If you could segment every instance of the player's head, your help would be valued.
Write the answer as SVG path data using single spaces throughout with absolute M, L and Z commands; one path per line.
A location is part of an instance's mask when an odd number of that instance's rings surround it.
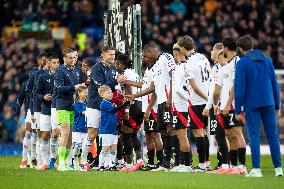
M 109 65 L 114 65 L 115 55 L 115 48 L 110 46 L 104 46 L 102 49 L 102 51 L 101 58 L 103 62 Z
M 184 55 L 180 50 L 180 46 L 178 44 L 174 44 L 173 47 L 173 56 L 176 62 L 177 63 L 181 61 L 184 61 L 185 60 L 185 56 Z
M 87 99 L 88 93 L 87 86 L 83 85 L 80 85 L 76 90 L 76 94 L 79 100 L 81 101 L 85 101 Z
M 179 38 L 177 43 L 180 47 L 180 51 L 185 55 L 189 54 L 188 53 L 188 51 L 190 51 L 194 50 L 194 45 L 195 47 L 194 41 L 190 36 L 186 35 L 187 36 L 184 36 L 180 38 Z
M 234 39 L 230 37 L 226 37 L 223 41 L 223 43 L 222 41 L 224 47 L 224 51 L 225 57 L 227 57 L 229 52 L 235 52 L 236 50 L 236 44 Z
M 70 67 L 74 66 L 75 64 L 75 54 L 73 49 L 69 48 L 65 49 L 64 49 L 62 53 L 63 57 L 64 64 Z
M 42 52 L 42 54 L 41 52 L 37 58 L 37 61 L 38 65 L 42 68 L 46 65 L 46 61 L 48 54 L 44 52 Z
M 83 72 L 87 72 L 91 70 L 94 64 L 94 60 L 91 58 L 87 58 L 83 59 L 82 63 L 81 68 Z
M 59 59 L 57 55 L 55 54 L 50 54 L 47 59 L 47 62 L 48 68 L 51 72 L 55 72 L 57 69 L 59 65 Z
M 150 43 L 146 45 L 145 46 L 143 50 L 143 52 L 142 63 L 147 66 L 153 64 L 158 60 L 160 53 L 159 48 L 156 44 Z
M 119 51 L 117 51 L 115 55 L 115 66 L 119 73 L 122 73 L 125 69 L 130 68 L 132 68 L 132 61 L 128 59 L 127 55 L 123 53 L 122 53 Z
M 75 66 L 78 60 L 78 51 L 76 50 L 74 50 L 73 55 L 74 53 L 73 59 L 74 57 L 73 62 L 74 60 L 74 64 Z
M 225 65 L 227 62 L 225 57 L 224 50 L 220 50 L 217 54 L 217 60 L 221 65 Z
M 113 95 L 112 91 L 110 87 L 106 85 L 102 85 L 98 90 L 98 92 L 101 98 L 105 99 L 110 100 L 112 99 Z
M 237 46 L 237 52 L 238 56 L 242 56 L 246 54 L 246 52 L 254 48 L 254 40 L 250 35 L 246 35 L 241 37 L 237 40 L 236 44 Z
M 224 47 L 222 43 L 216 43 L 213 47 L 211 51 L 211 59 L 215 62 L 219 61 L 218 60 L 218 54 L 222 49 L 223 51 Z

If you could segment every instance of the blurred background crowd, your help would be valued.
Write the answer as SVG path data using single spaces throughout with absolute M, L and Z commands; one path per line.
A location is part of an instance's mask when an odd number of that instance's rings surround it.
M 232 0 L 148 0 L 135 1 L 132 0 L 128 1 L 122 1 L 122 4 L 140 3 L 142 8 L 142 38 L 143 44 L 154 42 L 160 46 L 161 50 L 171 52 L 172 46 L 179 36 L 187 34 L 194 37 L 198 51 L 208 56 L 215 42 L 220 42 L 225 36 L 232 36 L 235 38 L 245 34 L 251 34 L 256 40 L 256 45 L 272 58 L 275 68 L 280 69 L 284 69 L 284 4 L 282 0 L 254 0 L 250 1 L 240 0 L 236 1 Z M 0 31 L 2 33 L 5 26 L 10 26 L 14 21 L 48 23 L 50 21 L 57 21 L 60 25 L 68 28 L 72 37 L 72 42 L 71 47 L 79 49 L 79 60 L 88 57 L 98 61 L 101 49 L 103 45 L 103 14 L 108 8 L 108 0 L 3 0 L 0 6 Z M 22 112 L 19 119 L 15 119 L 14 114 L 16 104 L 16 98 L 22 83 L 27 77 L 29 71 L 33 65 L 39 52 L 51 50 L 59 53 L 63 47 L 61 41 L 48 39 L 44 46 L 40 45 L 36 39 L 32 38 L 22 40 L 17 36 L 12 34 L 5 37 L 1 34 L 0 52 L 0 141 L 11 141 L 21 142 L 21 129 L 24 123 L 24 116 Z M 284 120 L 282 117 L 279 121 L 280 125 L 284 126 Z M 85 36 L 83 43 L 80 37 Z M 282 93 L 282 101 L 284 101 L 284 97 Z

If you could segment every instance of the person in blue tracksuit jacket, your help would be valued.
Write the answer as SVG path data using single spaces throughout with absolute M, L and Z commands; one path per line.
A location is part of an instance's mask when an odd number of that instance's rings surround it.
M 237 52 L 242 57 L 236 65 L 236 69 L 234 85 L 235 97 L 235 104 L 236 118 L 240 120 L 241 107 L 243 106 L 245 114 L 247 128 L 251 150 L 253 168 L 247 177 L 262 177 L 260 166 L 260 132 L 261 120 L 263 121 L 266 134 L 270 148 L 272 158 L 275 169 L 275 176 L 283 176 L 283 172 L 281 162 L 280 148 L 278 136 L 278 131 L 275 113 L 279 111 L 280 103 L 280 93 L 273 65 L 270 59 L 259 50 L 253 49 L 253 38 L 247 35 L 240 37 L 237 41 Z

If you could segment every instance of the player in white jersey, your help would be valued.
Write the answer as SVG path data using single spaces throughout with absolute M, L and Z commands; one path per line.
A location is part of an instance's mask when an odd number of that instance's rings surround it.
M 156 153 L 158 162 L 162 162 L 163 160 L 163 146 L 160 132 L 159 131 L 157 123 L 157 109 L 158 109 L 156 101 L 156 93 L 152 93 L 141 97 L 143 98 L 142 99 L 142 111 L 144 114 L 144 129 L 146 137 L 147 149 L 148 161 L 147 166 L 142 167 L 142 170 L 147 171 L 157 168 L 154 163 L 155 151 L 156 149 Z M 155 62 L 153 62 L 143 59 L 143 64 L 146 68 L 146 69 L 143 76 L 143 81 L 141 82 L 137 82 L 129 80 L 126 80 L 125 84 L 126 83 L 132 86 L 134 86 L 140 88 L 143 90 L 149 87 L 150 87 L 153 76 L 155 73 Z M 134 94 L 138 92 L 133 93 Z M 152 97 L 152 102 L 151 100 Z
M 173 68 L 172 75 L 172 86 L 171 91 L 172 95 L 173 121 L 174 127 L 177 132 L 177 136 L 179 140 L 181 158 L 184 162 L 184 165 L 180 165 L 175 167 L 170 171 L 177 172 L 192 172 L 191 163 L 192 159 L 192 155 L 187 134 L 187 131 L 189 127 L 189 115 L 188 111 L 189 105 L 189 94 L 188 92 L 189 80 L 187 80 L 187 74 L 185 71 L 185 67 L 187 63 L 184 55 L 180 52 L 180 48 L 176 43 L 173 47 L 173 55 L 175 59 L 177 65 Z
M 226 139 L 225 135 L 225 131 L 224 128 L 220 127 L 220 123 L 219 125 L 218 122 L 216 115 L 214 114 L 213 103 L 213 95 L 215 87 L 215 82 L 217 78 L 217 74 L 219 70 L 222 65 L 218 62 L 218 55 L 224 48 L 222 43 L 216 43 L 213 47 L 211 51 L 211 59 L 214 63 L 214 64 L 211 71 L 209 79 L 209 81 L 210 79 L 208 100 L 206 106 L 203 111 L 203 115 L 208 116 L 209 118 L 210 131 L 210 135 L 215 135 L 215 138 L 217 142 L 218 148 L 217 155 L 218 163 L 215 169 L 217 169 L 222 166 L 222 162 L 226 164 L 228 164 L 228 148 Z
M 231 168 L 224 170 L 219 170 L 218 173 L 235 174 L 243 174 L 247 173 L 245 166 L 246 144 L 242 132 L 242 126 L 244 126 L 244 121 L 238 121 L 235 119 L 234 104 L 234 95 L 233 86 L 235 74 L 235 68 L 236 64 L 239 59 L 236 55 L 235 48 L 236 50 L 236 44 L 232 38 L 225 38 L 223 42 L 224 48 L 224 53 L 219 55 L 223 59 L 226 57 L 227 64 L 220 69 L 218 75 L 216 82 L 214 94 L 214 104 L 218 104 L 217 103 L 219 99 L 219 105 L 220 113 L 218 116 L 219 124 L 225 129 L 227 138 L 228 138 L 230 146 L 230 154 Z M 241 166 L 237 166 L 238 158 Z
M 146 45 L 143 52 L 143 58 L 145 61 L 155 63 L 154 68 L 155 72 L 149 87 L 138 93 L 131 96 L 131 98 L 134 98 L 146 95 L 154 92 L 157 94 L 158 114 L 158 128 L 162 135 L 164 147 L 164 151 L 165 155 L 163 162 L 163 166 L 156 170 L 165 170 L 170 168 L 170 162 L 172 154 L 172 149 L 173 145 L 172 141 L 175 141 L 174 144 L 178 144 L 178 140 L 177 137 L 171 137 L 174 136 L 174 131 L 172 125 L 172 118 L 170 109 L 167 105 L 167 101 L 171 99 L 170 89 L 171 73 L 172 68 L 175 66 L 175 62 L 171 54 L 165 53 L 160 53 L 158 49 L 155 45 Z M 180 149 L 179 148 L 174 149 Z
M 209 166 L 209 141 L 205 131 L 205 129 L 208 123 L 208 117 L 204 116 L 202 113 L 206 105 L 208 97 L 209 80 L 209 76 L 211 69 L 210 64 L 208 60 L 203 54 L 197 53 L 194 49 L 194 42 L 192 38 L 188 36 L 183 36 L 178 40 L 178 44 L 182 53 L 187 57 L 187 63 L 185 69 L 187 76 L 187 80 L 195 79 L 197 87 L 202 89 L 202 91 L 197 91 L 195 86 L 190 85 L 190 91 L 189 89 L 190 97 L 190 104 L 189 108 L 190 120 L 190 126 L 192 130 L 194 136 L 196 140 L 197 150 L 199 157 L 199 166 L 196 167 L 196 171 L 206 171 L 206 167 Z
M 144 165 L 143 156 L 142 151 L 141 144 L 137 137 L 137 133 L 141 127 L 143 121 L 142 104 L 142 99 L 143 98 L 139 97 L 134 99 L 134 100 L 130 107 L 125 109 L 125 117 L 123 120 L 121 129 L 124 148 L 124 152 L 126 160 L 127 165 L 120 170 L 124 171 L 133 171 L 138 169 Z M 128 60 L 127 56 L 120 52 L 116 52 L 115 64 L 117 71 L 125 77 L 127 81 L 139 82 L 140 78 L 138 74 L 132 69 L 132 61 Z M 123 92 L 127 95 L 134 94 L 140 91 L 139 87 L 130 85 L 125 82 L 123 85 Z M 133 148 L 136 155 L 137 163 L 132 167 L 133 159 Z

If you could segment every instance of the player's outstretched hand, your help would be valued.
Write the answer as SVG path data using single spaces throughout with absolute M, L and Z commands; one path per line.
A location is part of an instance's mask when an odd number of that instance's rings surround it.
M 120 83 L 124 83 L 126 81 L 126 77 L 122 75 L 119 74 L 115 77 L 117 77 L 117 82 Z
M 134 99 L 135 98 L 131 95 L 125 95 L 125 97 L 127 100 L 128 101 L 133 101 Z

